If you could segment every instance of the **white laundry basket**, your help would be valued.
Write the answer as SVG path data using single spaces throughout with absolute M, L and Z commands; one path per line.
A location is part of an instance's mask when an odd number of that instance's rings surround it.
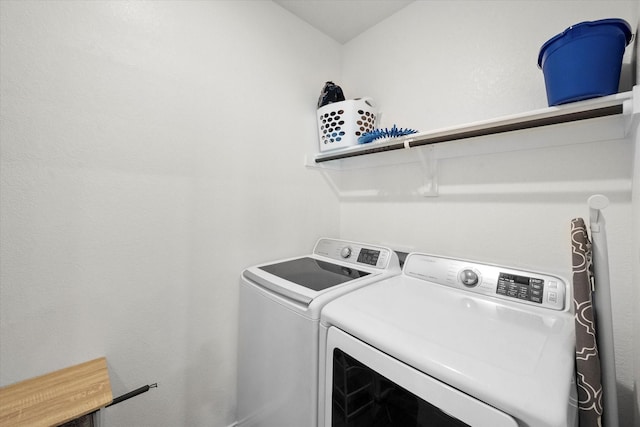
M 317 117 L 319 133 L 319 148 L 321 152 L 350 146 L 358 144 L 357 139 L 364 133 L 374 130 L 376 126 L 376 122 L 377 112 L 371 98 L 359 98 L 361 99 L 347 100 L 329 104 L 322 107 L 317 110 Z

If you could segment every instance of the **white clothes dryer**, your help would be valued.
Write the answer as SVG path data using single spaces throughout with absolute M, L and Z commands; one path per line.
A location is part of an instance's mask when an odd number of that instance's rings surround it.
M 316 243 L 312 254 L 251 267 L 244 271 L 240 280 L 237 414 L 238 426 L 281 427 L 315 427 L 317 422 L 319 331 L 320 310 L 327 302 L 354 290 L 401 273 L 398 255 L 389 248 L 354 242 L 323 238 Z
M 322 311 L 320 332 L 321 338 L 319 408 L 319 427 L 421 427 L 425 426 L 522 427 L 569 427 L 577 425 L 576 388 L 574 378 L 574 321 L 571 311 L 570 289 L 564 279 L 550 275 L 454 259 L 414 253 L 407 256 L 402 275 L 386 279 L 343 296 L 327 304 Z

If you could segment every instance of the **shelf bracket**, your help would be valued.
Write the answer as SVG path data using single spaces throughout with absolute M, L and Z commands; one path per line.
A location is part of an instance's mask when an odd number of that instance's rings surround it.
M 416 150 L 422 166 L 424 179 L 423 186 L 418 189 L 418 192 L 424 197 L 436 197 L 439 195 L 438 190 L 438 159 L 436 155 L 434 146 L 426 146 L 419 148 L 413 148 Z
M 623 113 L 626 118 L 625 125 L 624 134 L 628 136 L 635 123 L 640 122 L 640 85 L 635 85 L 632 90 L 632 95 L 631 99 L 628 99 L 623 102 Z

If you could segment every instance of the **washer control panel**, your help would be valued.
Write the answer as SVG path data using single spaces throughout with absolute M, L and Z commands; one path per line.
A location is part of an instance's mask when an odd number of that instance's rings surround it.
M 404 268 L 404 273 L 409 276 L 446 286 L 470 292 L 540 307 L 563 311 L 568 305 L 567 298 L 568 286 L 566 281 L 557 277 L 546 274 L 522 271 L 494 265 L 434 256 L 423 254 L 413 253 L 407 257 Z
M 314 254 L 321 255 L 333 259 L 357 265 L 364 265 L 376 268 L 385 269 L 395 266 L 399 266 L 395 252 L 388 248 L 362 244 L 354 242 L 323 238 L 318 241 L 314 249 Z

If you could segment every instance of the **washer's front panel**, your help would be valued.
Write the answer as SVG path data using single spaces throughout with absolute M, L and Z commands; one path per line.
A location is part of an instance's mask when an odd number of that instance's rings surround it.
M 242 281 L 240 285 L 240 293 L 238 351 L 238 404 L 237 408 L 238 426 L 246 427 L 291 426 L 314 426 L 316 417 L 317 384 L 316 377 L 316 364 L 318 348 L 317 339 L 318 330 L 316 322 L 300 315 L 296 310 L 290 309 L 271 295 L 250 282 Z

